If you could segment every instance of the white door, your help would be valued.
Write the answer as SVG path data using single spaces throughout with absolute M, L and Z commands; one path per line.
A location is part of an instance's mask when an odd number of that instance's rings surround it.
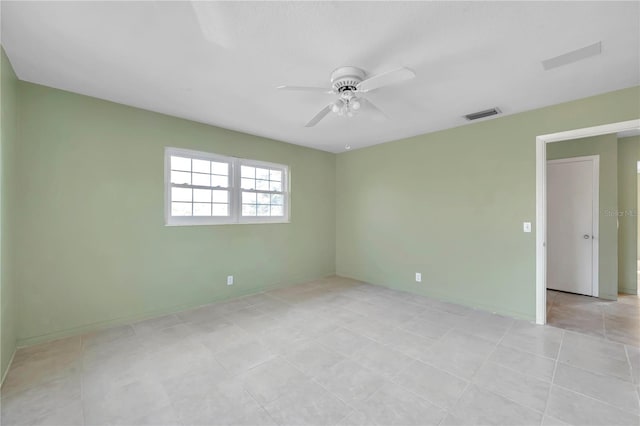
M 597 233 L 598 197 L 598 156 L 590 156 L 548 161 L 547 172 L 547 288 L 592 296 L 598 296 L 597 277 L 597 248 L 594 239 Z

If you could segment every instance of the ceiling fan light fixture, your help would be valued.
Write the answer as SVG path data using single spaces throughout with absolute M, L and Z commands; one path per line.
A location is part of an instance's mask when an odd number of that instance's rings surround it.
M 387 118 L 385 114 L 368 99 L 357 96 L 380 88 L 408 80 L 415 77 L 415 73 L 407 68 L 400 68 L 372 76 L 368 76 L 362 69 L 356 67 L 348 66 L 335 69 L 330 78 L 331 86 L 329 90 L 319 87 L 291 86 L 278 86 L 279 90 L 284 90 L 320 92 L 339 96 L 336 101 L 329 103 L 308 122 L 304 127 L 312 127 L 332 112 L 340 116 L 352 117 L 361 111 L 366 112 L 372 112 Z

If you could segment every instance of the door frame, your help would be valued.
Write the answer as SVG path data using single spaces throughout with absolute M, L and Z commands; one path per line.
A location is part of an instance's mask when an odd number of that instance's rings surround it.
M 536 294 L 536 324 L 546 324 L 546 160 L 546 144 L 575 139 L 640 129 L 640 118 L 627 121 L 584 128 L 536 136 L 536 143 Z
M 582 156 L 565 158 L 553 160 L 547 160 L 547 164 L 572 163 L 572 162 L 591 161 L 593 170 L 592 189 L 592 221 L 593 219 L 591 234 L 592 241 L 598 241 L 593 245 L 592 256 L 592 273 L 591 292 L 593 297 L 599 297 L 599 221 L 599 187 L 600 183 L 599 176 L 599 165 L 600 155 L 591 155 L 587 156 Z

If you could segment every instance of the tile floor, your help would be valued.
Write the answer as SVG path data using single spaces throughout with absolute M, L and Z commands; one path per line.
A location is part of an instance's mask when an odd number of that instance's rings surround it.
M 333 277 L 293 287 L 271 291 L 103 331 L 19 350 L 2 389 L 2 424 L 59 425 L 395 425 L 527 424 L 536 425 L 576 424 L 639 425 L 640 347 L 554 327 L 536 325 L 431 299 L 337 277 Z
M 596 337 L 638 347 L 640 343 L 640 298 L 636 295 L 629 295 L 619 294 L 617 302 L 591 297 L 549 290 L 547 294 L 547 321 L 549 325 L 590 335 Z

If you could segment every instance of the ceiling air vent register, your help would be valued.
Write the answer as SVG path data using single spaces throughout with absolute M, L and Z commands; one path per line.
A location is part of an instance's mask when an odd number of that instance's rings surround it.
M 497 108 L 493 108 L 465 115 L 464 118 L 468 120 L 469 121 L 471 121 L 491 116 L 500 114 L 501 113 L 500 109 L 496 107 Z

